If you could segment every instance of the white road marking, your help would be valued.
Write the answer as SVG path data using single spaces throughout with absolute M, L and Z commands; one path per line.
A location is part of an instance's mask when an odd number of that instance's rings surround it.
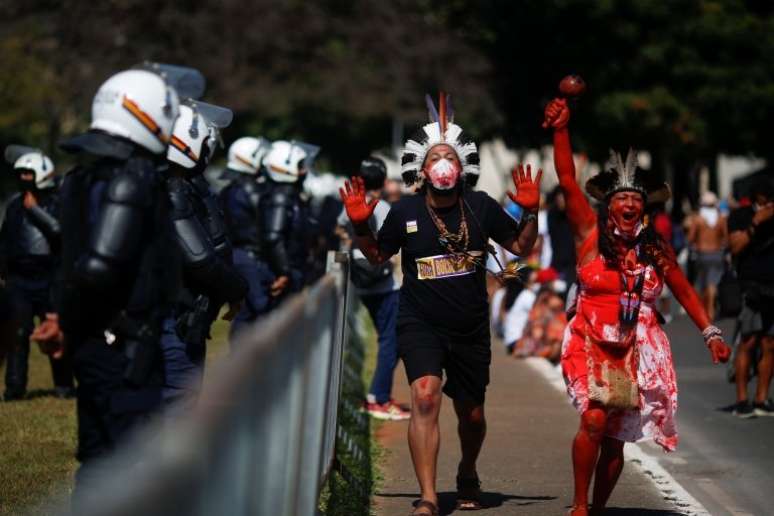
M 639 469 L 653 484 L 666 500 L 674 505 L 675 510 L 690 516 L 710 516 L 708 510 L 697 500 L 667 471 L 660 465 L 657 459 L 649 455 L 636 443 L 627 443 L 625 450 L 626 460 Z M 526 359 L 527 364 L 542 375 L 552 386 L 562 393 L 566 393 L 565 384 L 559 369 L 542 358 L 531 357 Z M 750 513 L 732 511 L 733 516 L 746 516 Z M 726 503 L 721 503 L 724 507 L 728 507 Z

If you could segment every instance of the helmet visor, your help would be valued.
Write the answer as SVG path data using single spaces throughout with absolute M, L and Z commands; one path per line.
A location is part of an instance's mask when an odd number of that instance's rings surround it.
M 189 98 L 196 99 L 201 98 L 204 94 L 206 86 L 206 80 L 200 71 L 189 67 L 151 62 L 144 62 L 135 67 L 153 72 L 164 78 L 168 85 L 174 88 L 180 98 Z

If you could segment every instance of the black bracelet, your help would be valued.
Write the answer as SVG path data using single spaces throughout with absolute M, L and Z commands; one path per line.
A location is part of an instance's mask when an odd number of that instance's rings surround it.
M 524 226 L 530 222 L 534 221 L 536 222 L 538 217 L 536 212 L 525 212 L 522 216 L 521 220 L 520 221 L 520 226 Z
M 353 227 L 355 235 L 363 237 L 364 236 L 372 235 L 371 230 L 367 222 L 360 222 L 362 223 L 353 224 Z

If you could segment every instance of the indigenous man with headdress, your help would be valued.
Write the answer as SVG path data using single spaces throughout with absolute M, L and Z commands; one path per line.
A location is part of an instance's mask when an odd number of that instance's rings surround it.
M 575 487 L 572 515 L 598 514 L 602 512 L 622 470 L 624 443 L 652 437 L 666 452 L 674 450 L 678 441 L 675 420 L 677 389 L 669 342 L 661 327 L 655 303 L 665 282 L 701 331 L 714 363 L 728 361 L 730 351 L 717 327 L 712 326 L 700 300 L 677 264 L 671 247 L 656 234 L 645 214 L 646 203 L 666 202 L 670 194 L 668 186 L 637 167 L 637 154 L 630 150 L 626 160 L 614 152 L 611 167 L 590 179 L 586 185 L 586 192 L 600 203 L 599 213 L 595 213 L 577 183 L 567 126 L 570 114 L 566 99 L 551 101 L 545 111 L 545 126 L 554 129 L 554 157 L 560 185 L 567 199 L 568 214 L 576 245 L 579 289 L 576 314 L 568 325 L 563 343 L 561 363 L 569 396 L 580 413 L 581 422 L 572 447 Z M 592 507 L 588 508 L 588 491 L 592 474 L 596 474 Z
M 421 499 L 412 514 L 425 516 L 437 514 L 436 472 L 439 437 L 438 417 L 440 409 L 443 371 L 448 375 L 443 390 L 452 400 L 458 417 L 462 454 L 457 476 L 458 504 L 464 508 L 478 508 L 480 493 L 476 462 L 485 435 L 484 402 L 491 358 L 485 262 L 490 238 L 518 256 L 529 254 L 537 235 L 536 212 L 538 208 L 540 171 L 533 180 L 530 169 L 519 166 L 512 174 L 517 193 L 508 195 L 526 212 L 519 225 L 487 194 L 468 189 L 479 173 L 479 160 L 476 145 L 467 139 L 446 108 L 448 99 L 442 92 L 438 111 L 428 98 L 432 121 L 406 143 L 402 156 L 403 179 L 409 184 L 419 181 L 421 185 L 418 195 L 404 197 L 393 205 L 377 235 L 367 225 L 377 201 L 367 203 L 362 179 L 355 177 L 340 192 L 356 235 L 355 242 L 371 263 L 383 263 L 400 250 L 404 280 L 400 295 L 397 329 L 399 355 L 404 363 L 411 388 L 412 403 L 408 437 L 414 465 L 421 490 Z

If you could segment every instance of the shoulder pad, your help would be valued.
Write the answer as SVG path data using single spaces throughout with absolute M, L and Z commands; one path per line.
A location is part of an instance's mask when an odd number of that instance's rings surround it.
M 144 177 L 140 175 L 133 174 L 126 171 L 122 171 L 110 181 L 107 191 L 107 196 L 109 200 L 117 203 L 141 205 L 145 204 L 151 200 L 152 184 L 148 177 Z

